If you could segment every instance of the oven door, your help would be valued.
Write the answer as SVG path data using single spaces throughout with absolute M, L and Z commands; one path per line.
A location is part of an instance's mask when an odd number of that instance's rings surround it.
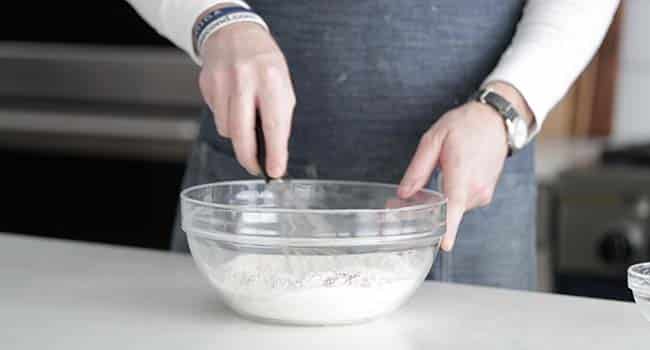
M 182 160 L 197 131 L 197 116 L 202 102 L 197 86 L 197 66 L 181 52 L 173 48 L 157 47 L 133 47 L 5 42 L 0 44 L 0 106 L 0 138 L 3 146 L 12 148 L 117 155 L 131 157 Z

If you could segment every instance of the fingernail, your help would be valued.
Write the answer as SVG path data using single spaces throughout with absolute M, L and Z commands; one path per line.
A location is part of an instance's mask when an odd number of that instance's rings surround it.
M 402 197 L 408 197 L 411 193 L 412 192 L 415 185 L 413 182 L 406 182 L 402 184 L 401 184 L 398 189 L 398 195 Z
M 260 176 L 261 174 L 261 169 L 258 168 L 260 167 L 248 167 L 250 168 L 246 168 L 247 172 L 254 176 Z
M 274 178 L 282 177 L 284 174 L 283 175 L 283 170 L 281 166 L 271 166 L 269 173 L 270 176 Z
M 454 245 L 454 241 L 449 239 L 443 239 L 441 246 L 441 247 L 443 250 L 448 252 L 452 250 Z

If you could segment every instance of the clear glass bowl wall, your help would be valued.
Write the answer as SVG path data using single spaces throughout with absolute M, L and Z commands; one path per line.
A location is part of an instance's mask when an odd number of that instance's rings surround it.
M 445 201 L 442 195 L 433 191 L 422 191 L 405 201 L 395 198 L 396 186 L 383 184 L 334 181 L 292 180 L 286 185 L 268 185 L 261 181 L 242 181 L 202 185 L 185 190 L 182 194 L 182 221 L 194 259 L 201 270 L 217 289 L 225 303 L 238 313 L 251 318 L 279 323 L 304 324 L 310 325 L 352 323 L 373 319 L 397 308 L 416 290 L 429 272 L 445 230 Z M 334 294 L 325 294 L 329 300 L 306 300 L 300 311 L 292 312 L 301 296 L 309 294 L 292 294 L 282 309 L 282 299 L 270 306 L 260 307 L 265 295 L 243 295 L 248 291 L 235 285 L 243 279 L 249 281 L 256 277 L 241 271 L 238 281 L 228 277 L 225 273 L 233 262 L 252 258 L 266 262 L 284 261 L 287 268 L 276 269 L 268 268 L 267 274 L 279 274 L 272 283 L 284 285 L 283 292 L 305 286 L 306 276 L 315 276 L 326 268 L 339 276 L 351 276 L 346 282 L 350 288 L 338 288 L 369 302 L 350 305 L 345 303 L 345 295 L 334 299 Z M 361 262 L 383 276 L 393 276 L 401 287 L 378 293 L 377 282 L 363 280 L 365 271 L 353 271 Z M 394 273 L 395 265 L 404 267 L 399 276 Z M 278 290 L 270 286 L 267 294 L 272 295 Z M 342 307 L 347 308 L 350 312 L 336 312 Z M 334 292 L 337 288 L 331 287 L 327 292 Z M 382 294 L 382 299 L 372 298 Z M 272 256 L 280 257 L 268 260 Z
M 641 312 L 648 321 L 650 321 L 650 263 L 640 263 L 631 266 L 628 270 L 628 287 L 632 290 L 635 301 Z

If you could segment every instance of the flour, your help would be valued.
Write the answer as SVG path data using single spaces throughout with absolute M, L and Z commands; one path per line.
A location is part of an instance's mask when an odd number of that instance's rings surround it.
M 432 263 L 433 255 L 430 248 L 398 252 L 394 252 L 332 256 L 318 255 L 270 255 L 254 254 L 240 255 L 214 269 L 205 270 L 228 304 L 237 311 L 248 316 L 287 323 L 308 324 L 336 324 L 356 322 L 374 318 L 399 307 L 414 291 L 422 281 Z

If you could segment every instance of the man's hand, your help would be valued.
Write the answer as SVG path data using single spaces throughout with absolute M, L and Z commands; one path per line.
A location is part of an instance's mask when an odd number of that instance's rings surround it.
M 211 36 L 204 45 L 201 54 L 204 63 L 199 79 L 200 89 L 206 102 L 214 114 L 218 132 L 222 137 L 231 138 L 237 160 L 250 173 L 256 175 L 260 173 L 260 166 L 264 166 L 271 177 L 280 177 L 285 173 L 288 157 L 288 144 L 292 115 L 295 104 L 295 95 L 284 56 L 270 34 L 258 24 L 243 22 L 227 26 Z M 267 157 L 265 165 L 257 164 L 255 131 L 256 110 L 260 112 L 264 133 Z
M 447 230 L 441 247 L 448 252 L 452 249 L 460 222 L 465 211 L 490 204 L 491 200 L 508 151 L 506 131 L 502 117 L 491 107 L 477 102 L 471 101 L 444 114 L 422 137 L 416 152 L 403 178 L 397 194 L 403 198 L 409 197 L 428 184 L 431 175 L 436 165 L 440 166 L 442 173 L 442 189 L 447 197 Z M 522 97 L 515 89 L 508 85 L 496 82 L 489 87 L 507 98 L 528 122 L 532 119 L 532 114 Z

